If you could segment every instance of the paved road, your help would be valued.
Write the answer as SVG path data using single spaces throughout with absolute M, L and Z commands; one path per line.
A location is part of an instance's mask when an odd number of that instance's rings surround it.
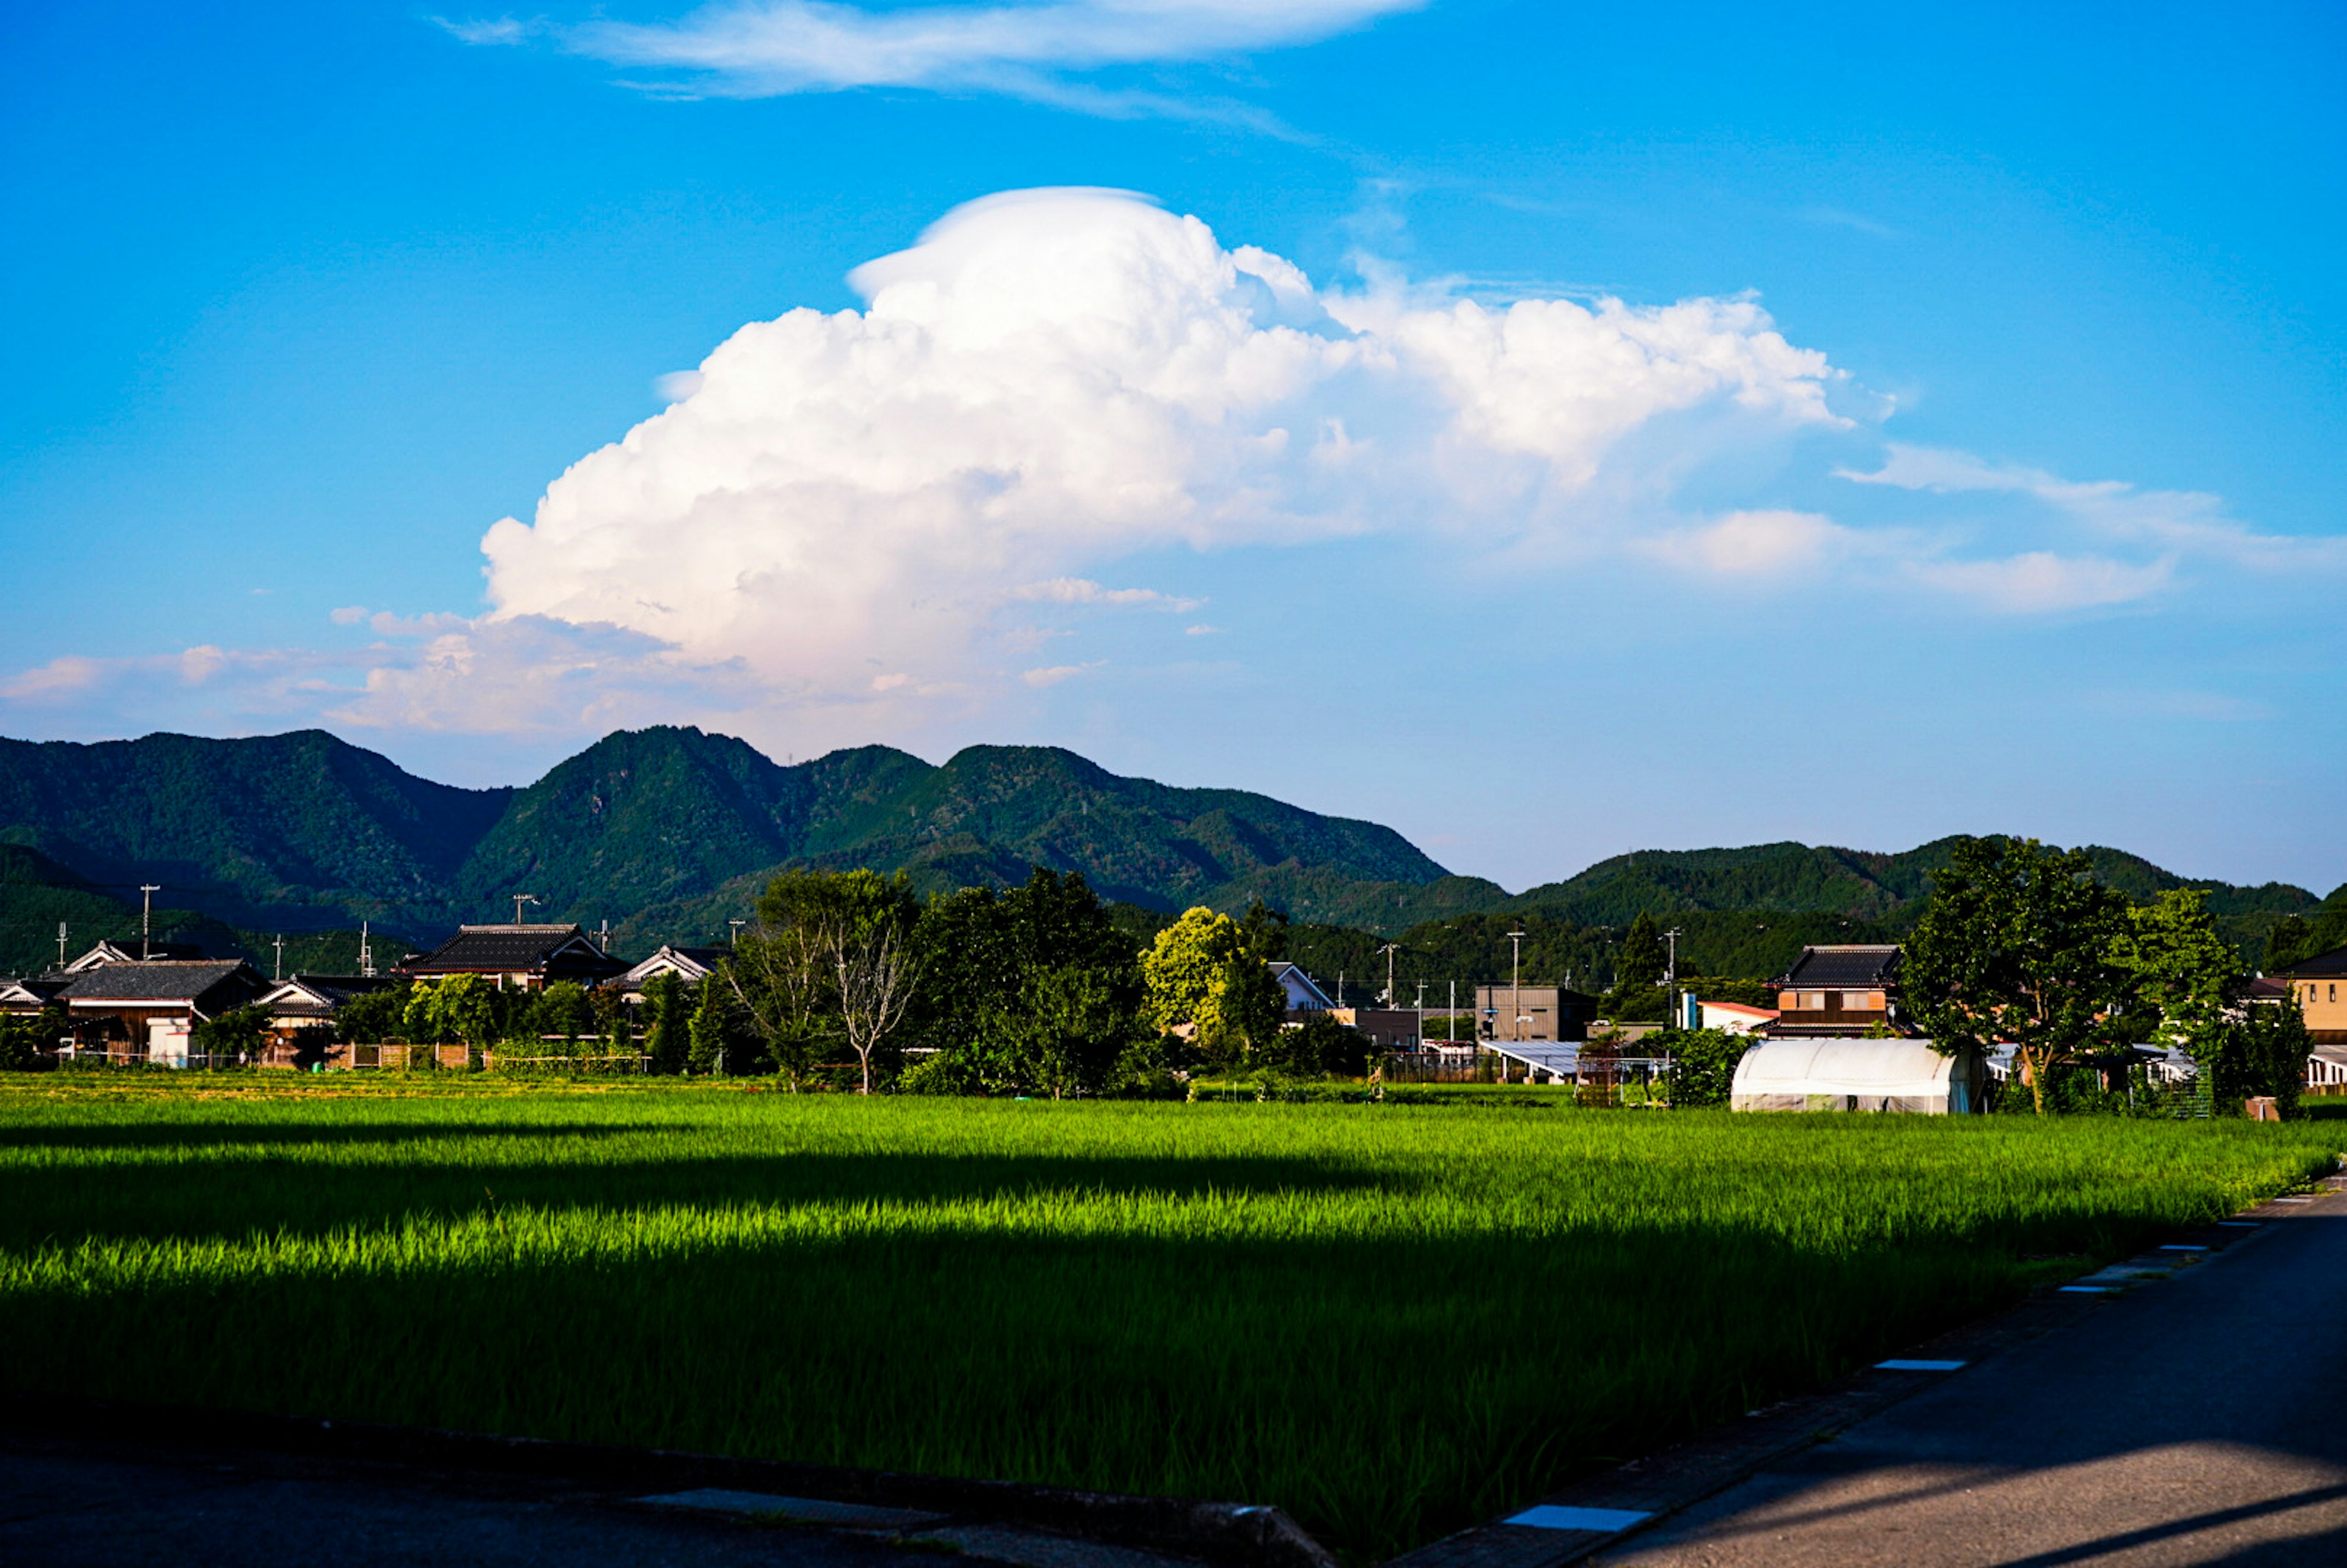
M 908 1568 L 910 1553 L 878 1542 L 826 1531 L 753 1528 L 724 1519 L 591 1507 L 528 1489 L 475 1485 L 452 1478 L 418 1479 L 349 1466 L 314 1469 L 269 1457 L 108 1451 L 82 1443 L 53 1444 L 16 1438 L 0 1444 L 0 1563 L 108 1567 L 168 1563 L 247 1568 L 325 1563 L 348 1568 L 431 1563 L 490 1565 L 494 1568 L 616 1568 L 622 1564 L 653 1568 Z
M 132 1433 L 115 1442 L 0 1434 L 0 1565 L 142 1568 L 163 1563 L 207 1568 L 277 1568 L 310 1564 L 360 1568 L 445 1564 L 465 1568 L 919 1568 L 948 1556 L 994 1568 L 1207 1568 L 1192 1560 L 984 1523 L 939 1521 L 937 1525 L 879 1533 L 795 1524 L 701 1508 L 641 1506 L 606 1491 L 564 1481 L 438 1471 L 406 1466 L 239 1450 L 203 1452 L 140 1444 Z M 704 1492 L 702 1498 L 748 1500 L 748 1493 Z
M 1782 1460 L 1706 1502 L 1594 1556 L 1604 1568 L 1968 1568 L 2164 1567 L 2173 1564 L 2347 1565 L 2347 1194 L 2301 1204 L 2218 1259 L 2102 1302 L 2084 1321 L 1976 1365 L 1828 1442 Z

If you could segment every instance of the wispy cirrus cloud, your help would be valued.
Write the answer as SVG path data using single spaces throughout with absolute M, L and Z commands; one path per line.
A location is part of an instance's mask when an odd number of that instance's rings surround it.
M 2221 497 L 2206 492 L 2145 489 L 2123 481 L 2075 481 L 2025 466 L 1993 463 L 1966 452 L 1891 443 L 1881 467 L 1870 472 L 1838 468 L 1836 477 L 1854 482 L 1944 495 L 1974 493 L 2025 496 L 2044 503 L 2109 542 L 2148 547 L 2168 553 L 2171 561 L 2199 556 L 2257 570 L 2347 569 L 2347 536 L 2263 534 L 2228 516 Z
M 511 46 L 538 39 L 608 64 L 661 74 L 638 86 L 699 96 L 756 97 L 883 87 L 1000 92 L 1102 115 L 1165 114 L 1184 118 L 1247 118 L 1246 111 L 1180 96 L 1104 89 L 1081 78 L 1110 67 L 1193 62 L 1316 42 L 1423 4 L 1425 0 L 1045 0 L 1042 4 L 935 5 L 878 10 L 823 0 L 749 0 L 709 5 L 671 23 L 435 19 L 461 42 Z
M 1859 536 L 1822 514 L 1788 509 L 1736 511 L 1702 526 L 1672 530 L 1632 542 L 1634 550 L 1678 567 L 1725 577 L 1766 578 L 1818 567 L 1850 549 Z
M 1058 577 L 1015 589 L 1010 597 L 1022 601 L 1075 605 L 1102 605 L 1122 608 L 1139 608 L 1182 613 L 1200 608 L 1204 600 L 1174 596 L 1148 589 L 1107 589 L 1089 579 Z
M 1030 688 L 1041 689 L 1055 685 L 1070 678 L 1103 666 L 1106 661 L 1092 661 L 1085 663 L 1036 668 L 1024 671 L 1020 679 Z
M 1973 600 L 1990 609 L 2014 613 L 2040 613 L 2120 605 L 2144 599 L 2168 586 L 2175 568 L 2170 559 L 2133 564 L 2100 555 L 2065 555 L 2041 550 L 1993 559 L 1911 561 L 1907 569 L 1918 580 Z

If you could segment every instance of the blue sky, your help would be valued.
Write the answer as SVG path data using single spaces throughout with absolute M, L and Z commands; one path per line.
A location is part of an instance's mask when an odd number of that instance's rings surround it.
M 617 724 L 699 722 L 787 756 L 880 740 L 938 758 L 972 741 L 1065 743 L 1119 771 L 1245 787 L 1395 825 L 1450 866 L 1524 886 L 1625 848 L 1798 839 L 1892 849 L 1959 830 L 2119 844 L 2194 876 L 2347 881 L 2347 727 L 2336 716 L 2347 572 L 2347 311 L 2337 285 L 2347 193 L 2347 24 L 2334 7 L 1639 8 L 1368 0 L 1071 0 L 1047 5 L 660 7 L 87 6 L 0 19 L 0 145 L 7 169 L 0 517 L 15 588 L 0 634 L 0 732 L 45 739 L 323 726 L 452 782 L 518 781 Z

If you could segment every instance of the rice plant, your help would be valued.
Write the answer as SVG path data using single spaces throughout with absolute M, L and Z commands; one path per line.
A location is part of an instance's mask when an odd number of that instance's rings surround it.
M 56 1075 L 0 1085 L 0 1303 L 13 1331 L 5 1379 L 19 1388 L 1277 1503 L 1351 1558 L 1378 1559 L 1534 1496 L 1577 1471 L 1636 1452 L 1847 1369 L 2030 1287 L 2306 1180 L 2333 1163 L 2331 1125 L 1573 1112 L 1557 1105 L 1030 1102 L 790 1095 L 723 1083 L 630 1081 L 566 1085 L 74 1081 Z

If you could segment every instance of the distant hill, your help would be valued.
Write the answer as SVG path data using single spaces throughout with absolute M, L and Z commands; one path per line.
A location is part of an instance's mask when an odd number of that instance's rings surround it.
M 30 847 L 105 891 L 136 897 L 139 883 L 161 883 L 177 901 L 240 924 L 278 923 L 304 931 L 366 917 L 414 926 L 440 919 L 453 882 L 478 839 L 506 810 L 513 790 L 464 790 L 414 777 L 383 757 L 318 731 L 251 739 L 217 740 L 169 734 L 92 744 L 0 740 L 0 840 Z
M 1947 865 L 1952 837 L 1892 855 L 1789 843 L 1686 851 L 1640 851 L 1603 861 L 1569 879 L 1528 889 L 1515 906 L 1581 925 L 1624 926 L 1639 913 L 1768 912 L 1835 916 L 1876 926 L 1892 938 L 1920 916 L 1933 872 Z M 2104 846 L 2087 846 L 2098 879 L 2143 902 L 2177 886 L 2203 888 L 2222 931 L 2253 955 L 2278 917 L 2311 913 L 2321 902 L 2307 889 L 2278 883 L 2247 886 L 2179 877 L 2135 855 Z
M 1391 829 L 1235 790 L 1179 788 L 1117 775 L 1060 748 L 971 746 L 938 766 L 885 746 L 857 747 L 785 767 L 735 738 L 661 726 L 609 735 L 525 787 L 466 791 L 412 776 L 384 757 L 318 731 L 231 741 L 167 734 L 90 745 L 0 740 L 0 966 L 20 970 L 54 958 L 57 921 L 95 937 L 135 932 L 139 883 L 161 883 L 158 917 L 251 954 L 281 931 L 322 959 L 348 945 L 337 933 L 372 920 L 384 962 L 464 920 L 510 918 L 512 896 L 536 895 L 532 917 L 610 925 L 625 948 L 720 938 L 784 865 L 905 870 L 923 891 L 1021 881 L 1033 865 L 1081 872 L 1104 897 L 1158 912 L 1201 904 L 1235 912 L 1259 899 L 1320 932 L 1373 936 L 1450 930 L 1478 954 L 1512 922 L 1539 923 L 1557 968 L 1583 976 L 1604 968 L 1608 935 L 1645 909 L 1686 926 L 1697 966 L 1737 974 L 1767 967 L 1788 941 L 1894 936 L 1912 921 L 1950 840 L 1892 855 L 1788 844 L 1625 855 L 1516 896 L 1486 880 L 1453 876 Z M 2189 883 L 2124 851 L 2093 849 L 2099 875 L 2139 898 L 2177 885 L 2206 886 L 2229 934 L 2254 957 L 2277 919 L 2313 919 L 2320 901 L 2298 886 Z M 1356 937 L 1327 936 L 1330 953 L 1352 953 Z
M 780 865 L 902 868 L 924 889 L 1023 880 L 1033 864 L 1081 872 L 1106 896 L 1155 908 L 1242 906 L 1260 896 L 1327 920 L 1385 923 L 1418 908 L 1506 898 L 1495 885 L 1454 878 L 1389 827 L 1317 814 L 1247 791 L 1176 788 L 1114 774 L 1054 748 L 969 747 L 939 767 L 888 747 L 855 748 L 785 767 L 731 737 L 667 727 L 610 735 L 523 789 L 461 790 L 414 777 L 383 757 L 318 731 L 238 741 L 166 735 L 91 745 L 0 741 L 0 840 L 38 858 L 14 896 L 32 921 L 31 887 L 117 900 L 89 921 L 114 924 L 141 882 L 161 883 L 167 903 L 245 929 L 313 932 L 366 920 L 420 942 L 460 920 L 510 917 L 513 895 L 535 894 L 534 917 L 610 923 L 638 938 L 718 934 Z

